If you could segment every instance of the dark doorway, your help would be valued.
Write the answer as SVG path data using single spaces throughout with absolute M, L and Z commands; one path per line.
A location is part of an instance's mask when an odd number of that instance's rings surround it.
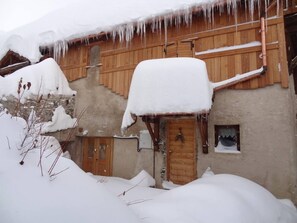
M 295 94 L 297 94 L 297 13 L 296 13 L 285 16 L 285 25 L 287 52 L 288 63 L 289 75 L 293 75 L 294 81 Z

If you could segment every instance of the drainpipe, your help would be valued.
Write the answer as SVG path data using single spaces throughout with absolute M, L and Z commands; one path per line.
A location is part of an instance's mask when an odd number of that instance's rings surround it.
M 266 32 L 265 23 L 265 19 L 264 15 L 262 15 L 260 20 L 261 22 L 261 38 L 262 52 L 261 57 L 263 61 L 263 70 L 261 74 L 262 74 L 262 75 L 266 73 L 267 69 L 267 58 L 266 41 Z

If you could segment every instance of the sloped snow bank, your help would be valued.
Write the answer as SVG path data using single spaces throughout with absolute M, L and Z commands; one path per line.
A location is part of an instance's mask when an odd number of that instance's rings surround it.
M 137 217 L 121 202 L 107 190 L 84 172 L 75 164 L 71 160 L 61 157 L 54 169 L 53 174 L 58 174 L 54 177 L 49 177 L 47 172 L 56 156 L 51 150 L 52 142 L 46 145 L 46 150 L 42 156 L 43 178 L 41 175 L 41 170 L 38 166 L 41 151 L 38 147 L 30 152 L 28 154 L 24 160 L 24 164 L 20 165 L 19 163 L 23 156 L 21 155 L 20 145 L 25 134 L 26 123 L 23 119 L 14 117 L 2 112 L 0 115 L 0 141 L 1 145 L 0 150 L 0 222 L 11 223 L 54 223 L 79 223 L 86 222 L 91 223 L 103 222 L 107 223 L 122 222 L 130 223 L 138 221 Z
M 161 189 L 151 188 L 152 180 L 146 180 L 152 178 L 147 172 L 143 170 L 137 175 L 133 178 L 129 180 L 117 177 L 109 177 L 103 176 L 93 175 L 89 173 L 92 177 L 96 179 L 98 183 L 99 183 L 112 193 L 117 196 L 117 197 L 128 205 L 131 205 L 136 203 L 143 202 L 149 200 L 165 191 Z M 148 181 L 150 183 L 144 183 Z
M 131 179 L 129 180 L 131 184 L 141 186 L 147 186 L 145 187 L 155 186 L 156 182 L 154 178 L 144 170 L 141 171 L 141 172 Z
M 239 223 L 293 223 L 297 223 L 297 212 L 294 206 L 285 204 L 277 199 L 269 192 L 265 189 L 257 184 L 244 178 L 227 174 L 219 174 L 198 179 L 184 186 L 179 187 L 166 192 L 159 195 L 150 200 L 132 205 L 131 208 L 147 223 L 178 223 L 183 222 L 192 223 L 196 222 L 207 223 Z
M 42 127 L 41 129 L 41 133 L 53 132 L 62 130 L 70 128 L 73 128 L 77 126 L 77 118 L 71 118 L 71 116 L 65 113 L 65 109 L 61 105 L 56 108 L 52 117 L 52 121 L 41 123 Z

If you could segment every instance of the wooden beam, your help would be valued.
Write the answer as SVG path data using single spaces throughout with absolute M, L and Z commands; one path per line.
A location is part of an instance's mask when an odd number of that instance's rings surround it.
M 29 61 L 25 61 L 25 62 L 18 63 L 11 65 L 1 68 L 0 69 L 0 75 L 3 76 L 4 76 L 13 72 L 26 66 L 30 65 L 30 62 Z
M 160 137 L 159 136 L 159 130 L 160 118 L 158 116 L 154 117 L 147 116 L 143 116 L 142 119 L 142 120 L 145 124 L 149 132 L 154 145 L 154 151 L 160 151 L 159 146 Z M 153 128 L 152 126 L 151 124 L 153 124 Z
M 199 114 L 197 117 L 197 122 L 198 128 L 200 132 L 201 139 L 202 145 L 202 150 L 204 154 L 208 154 L 208 146 L 209 148 L 208 139 L 208 114 Z

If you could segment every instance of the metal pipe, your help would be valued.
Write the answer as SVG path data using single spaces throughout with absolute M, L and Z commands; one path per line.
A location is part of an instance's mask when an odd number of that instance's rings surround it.
M 261 39 L 262 53 L 261 58 L 262 56 L 263 66 L 263 70 L 262 74 L 264 74 L 267 70 L 267 57 L 266 40 L 266 33 L 265 22 L 265 18 L 266 17 L 262 16 L 260 22 L 261 20 Z
M 113 138 L 120 139 L 128 140 L 131 139 L 136 139 L 137 141 L 137 152 L 140 152 L 141 150 L 139 147 L 139 137 L 137 136 L 132 136 L 128 137 L 122 136 L 113 136 Z

